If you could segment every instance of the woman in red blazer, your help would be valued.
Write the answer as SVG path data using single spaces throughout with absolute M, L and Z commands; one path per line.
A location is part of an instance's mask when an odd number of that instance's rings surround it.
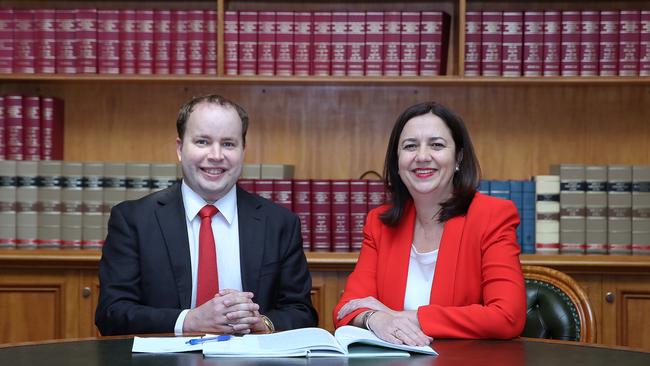
M 384 166 L 385 186 L 391 197 L 390 203 L 369 212 L 364 230 L 364 241 L 356 267 L 348 279 L 343 296 L 334 310 L 335 327 L 349 324 L 367 328 L 386 341 L 414 345 L 426 345 L 434 338 L 489 338 L 506 339 L 518 336 L 524 328 L 526 307 L 525 289 L 515 232 L 519 222 L 517 210 L 511 201 L 486 196 L 476 192 L 480 176 L 480 168 L 468 133 L 461 119 L 445 107 L 433 102 L 419 104 L 408 108 L 398 119 L 391 133 Z

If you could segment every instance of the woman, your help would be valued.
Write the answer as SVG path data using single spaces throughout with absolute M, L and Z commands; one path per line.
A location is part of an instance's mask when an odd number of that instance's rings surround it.
M 476 190 L 480 177 L 480 167 L 467 131 L 461 119 L 440 104 L 432 102 L 414 105 L 402 113 L 392 131 L 386 154 L 384 169 L 385 186 L 391 197 L 390 204 L 372 210 L 368 215 L 364 231 L 364 241 L 356 267 L 348 279 L 343 296 L 334 310 L 335 327 L 348 324 L 367 328 L 386 341 L 411 345 L 427 345 L 434 338 L 487 338 L 506 339 L 518 336 L 524 328 L 526 307 L 525 290 L 515 232 L 520 220 L 513 202 L 479 194 Z

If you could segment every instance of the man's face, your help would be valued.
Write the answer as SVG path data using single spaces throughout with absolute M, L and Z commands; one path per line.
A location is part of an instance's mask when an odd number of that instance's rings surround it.
M 244 148 L 242 138 L 242 122 L 234 108 L 204 102 L 196 105 L 187 122 L 183 139 L 177 138 L 177 155 L 182 168 L 183 178 L 188 186 L 208 202 L 213 202 L 224 196 L 233 186 L 241 174 L 244 160 Z

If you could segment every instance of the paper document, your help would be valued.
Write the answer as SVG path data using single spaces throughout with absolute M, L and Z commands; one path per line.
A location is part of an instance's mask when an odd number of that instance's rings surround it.
M 134 337 L 133 343 L 132 352 L 151 353 L 166 353 L 179 352 L 202 351 L 203 347 L 203 344 L 189 345 L 188 340 L 198 338 L 196 337 Z

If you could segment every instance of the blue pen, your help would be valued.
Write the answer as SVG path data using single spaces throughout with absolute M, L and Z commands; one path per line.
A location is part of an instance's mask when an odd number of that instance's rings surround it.
M 203 344 L 201 343 L 216 341 L 214 342 L 226 341 L 232 338 L 232 335 L 218 335 L 220 336 L 207 337 L 191 339 L 186 342 L 186 344 L 194 345 Z

